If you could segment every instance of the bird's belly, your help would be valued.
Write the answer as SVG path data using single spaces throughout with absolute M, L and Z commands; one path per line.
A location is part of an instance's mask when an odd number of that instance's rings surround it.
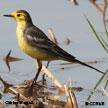
M 26 42 L 27 41 L 23 38 L 18 41 L 18 42 L 21 49 L 28 55 L 35 59 L 38 59 L 43 61 L 47 61 L 56 60 L 56 57 L 53 56 L 52 58 L 52 54 L 50 55 L 51 54 L 47 54 L 49 53 L 44 50 L 37 47 L 32 46 Z

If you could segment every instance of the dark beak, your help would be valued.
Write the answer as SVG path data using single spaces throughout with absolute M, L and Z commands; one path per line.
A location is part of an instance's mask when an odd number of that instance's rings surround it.
M 4 15 L 2 16 L 9 17 L 14 17 L 11 15 Z

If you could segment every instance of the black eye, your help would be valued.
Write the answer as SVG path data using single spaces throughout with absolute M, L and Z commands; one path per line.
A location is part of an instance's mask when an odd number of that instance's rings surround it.
M 17 14 L 17 17 L 20 17 L 20 14 Z

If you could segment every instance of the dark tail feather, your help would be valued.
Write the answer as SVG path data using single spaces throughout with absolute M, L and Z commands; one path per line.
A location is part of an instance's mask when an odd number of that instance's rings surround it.
M 104 74 L 105 73 L 91 66 L 80 61 L 76 59 L 74 60 L 75 62 L 88 67 L 95 70 L 100 73 Z

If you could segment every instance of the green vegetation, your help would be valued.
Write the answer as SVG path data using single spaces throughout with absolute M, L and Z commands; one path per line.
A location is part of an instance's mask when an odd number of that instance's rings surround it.
M 108 54 L 108 43 L 107 45 L 108 42 L 105 41 L 102 36 L 99 36 L 98 34 L 91 23 L 88 19 L 89 18 L 85 17 L 93 32 L 101 45 Z M 108 39 L 108 32 L 106 28 L 105 27 L 105 31 L 107 39 Z
M 107 45 L 108 41 L 107 43 L 106 40 L 102 38 L 104 37 L 98 35 L 98 34 L 91 23 L 85 15 L 85 17 L 90 27 L 98 40 L 101 45 L 108 54 L 108 43 Z M 99 86 L 102 81 L 105 81 L 104 89 L 106 89 L 108 85 L 108 68 L 103 76 L 102 74 L 102 76 L 96 84 L 94 88 L 94 90 L 96 90 L 98 86 Z M 107 39 L 108 39 L 108 32 L 106 28 L 105 27 L 105 31 Z M 90 96 L 86 99 L 89 100 L 90 100 L 91 96 L 92 98 L 93 92 L 91 92 Z

